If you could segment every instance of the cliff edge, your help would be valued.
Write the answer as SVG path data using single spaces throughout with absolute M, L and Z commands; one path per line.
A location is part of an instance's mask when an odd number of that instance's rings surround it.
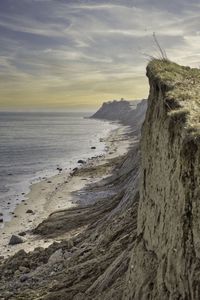
M 124 291 L 124 299 L 200 299 L 200 184 L 200 130 L 200 70 L 177 65 L 168 61 L 154 60 L 147 66 L 147 75 L 149 79 L 150 89 L 146 118 L 142 128 L 141 149 L 141 171 L 140 196 L 137 221 L 137 238 L 134 247 L 127 277 L 127 286 Z
M 147 107 L 147 100 L 145 99 L 138 101 L 139 100 L 132 101 L 128 101 L 123 99 L 119 100 L 119 101 L 115 100 L 107 102 L 104 102 L 97 112 L 90 117 L 92 118 L 101 119 L 120 122 L 124 125 L 126 125 L 130 126 L 135 129 L 137 128 L 140 130 L 142 123 L 143 123 Z
M 136 221 L 139 196 L 138 189 L 140 153 L 139 147 L 140 127 L 144 119 L 145 110 L 142 103 L 133 111 L 134 127 L 132 127 L 131 144 L 131 148 L 126 154 L 111 158 L 98 164 L 92 165 L 85 164 L 81 169 L 73 171 L 73 179 L 94 178 L 94 183 L 88 182 L 84 188 L 73 193 L 74 199 L 80 205 L 64 210 L 56 211 L 35 228 L 33 232 L 47 240 L 55 237 L 55 242 L 47 248 L 38 247 L 33 252 L 27 253 L 22 250 L 5 260 L 0 260 L 0 299 L 18 300 L 56 300 L 60 299 L 65 300 L 92 300 L 109 299 L 121 300 L 126 282 L 126 275 L 130 259 L 130 255 L 136 235 Z M 126 135 L 122 134 L 117 139 L 127 139 Z M 116 140 L 116 147 L 119 145 Z
M 126 115 L 130 112 L 131 106 L 129 102 L 123 99 L 122 99 L 119 101 L 115 100 L 106 102 L 105 101 L 102 105 L 95 114 L 94 114 L 90 117 L 93 118 L 117 121 L 123 119 L 125 115 Z
M 144 120 L 145 102 L 138 105 L 136 110 L 131 111 L 133 131 L 132 147 L 127 154 L 111 162 L 113 173 L 107 177 L 79 192 L 84 198 L 93 199 L 91 204 L 54 213 L 35 230 L 46 238 L 50 228 L 55 236 L 61 232 L 65 234 L 73 228 L 82 226 L 82 233 L 54 244 L 45 249 L 36 248 L 32 253 L 19 252 L 14 256 L 0 263 L 0 296 L 4 299 L 17 300 L 35 299 L 46 300 L 68 299 L 85 300 L 145 300 L 149 299 L 160 300 L 195 300 L 200 299 L 200 147 L 200 71 L 175 64 L 166 60 L 152 60 L 147 67 L 150 89 L 147 111 L 140 138 L 140 126 Z M 100 172 L 107 166 L 101 166 Z

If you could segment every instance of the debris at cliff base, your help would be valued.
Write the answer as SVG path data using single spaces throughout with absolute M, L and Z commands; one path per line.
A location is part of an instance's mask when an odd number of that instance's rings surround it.
M 105 165 L 101 165 L 97 173 L 102 175 L 106 173 L 107 177 L 75 193 L 75 200 L 81 203 L 85 197 L 85 206 L 71 209 L 54 213 L 36 228 L 36 232 L 46 237 L 54 235 L 63 235 L 63 240 L 52 244 L 46 249 L 38 248 L 28 254 L 22 250 L 0 264 L 0 295 L 11 300 L 44 299 L 95 299 L 122 299 L 124 289 L 126 282 L 126 275 L 129 265 L 132 249 L 136 239 L 137 213 L 139 197 L 138 187 L 140 154 L 139 143 L 140 127 L 145 109 L 140 108 L 140 112 L 135 113 L 135 125 L 132 129 L 134 138 L 131 148 L 127 154 L 116 159 L 110 161 Z M 64 238 L 65 232 L 75 230 L 72 238 L 68 239 Z M 27 268 L 28 272 L 23 272 L 21 267 Z M 114 173 L 108 176 L 112 167 Z M 77 170 L 76 176 L 82 171 Z

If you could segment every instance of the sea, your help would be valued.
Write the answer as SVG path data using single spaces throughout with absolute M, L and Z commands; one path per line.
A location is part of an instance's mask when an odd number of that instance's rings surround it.
M 11 213 L 15 208 L 17 204 L 21 202 L 30 189 L 30 185 L 39 181 L 45 177 L 50 177 L 58 173 L 57 167 L 66 170 L 70 170 L 77 166 L 78 159 L 85 160 L 91 157 L 100 155 L 105 153 L 106 149 L 105 143 L 100 140 L 107 137 L 111 131 L 115 129 L 118 125 L 113 123 L 87 118 L 92 112 L 46 111 L 23 112 L 15 111 L 10 112 L 2 111 L 0 114 L 0 211 L 4 216 L 4 221 L 9 221 L 11 218 Z M 96 147 L 96 149 L 91 149 L 91 147 Z

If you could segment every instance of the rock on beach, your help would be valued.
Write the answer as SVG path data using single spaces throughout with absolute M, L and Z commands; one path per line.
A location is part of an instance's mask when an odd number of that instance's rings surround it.
M 24 242 L 22 238 L 16 235 L 12 235 L 9 242 L 9 245 L 14 245 L 19 244 Z

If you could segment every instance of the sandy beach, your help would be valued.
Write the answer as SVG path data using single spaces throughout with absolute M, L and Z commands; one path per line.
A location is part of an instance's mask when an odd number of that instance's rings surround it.
M 55 241 L 60 241 L 63 239 L 79 233 L 79 231 L 73 232 L 73 231 L 64 236 L 59 236 L 53 239 L 45 239 L 31 233 L 32 230 L 52 213 L 56 211 L 69 208 L 76 205 L 73 200 L 73 192 L 78 191 L 88 184 L 93 183 L 109 175 L 112 169 L 107 168 L 104 174 L 101 174 L 92 172 L 92 177 L 88 173 L 88 169 L 101 165 L 114 158 L 125 154 L 130 146 L 131 141 L 127 134 L 129 127 L 119 126 L 117 129 L 113 130 L 105 141 L 106 147 L 106 153 L 98 157 L 89 158 L 86 164 L 80 166 L 81 170 L 75 177 L 72 172 L 63 170 L 59 174 L 41 181 L 31 186 L 30 191 L 22 202 L 18 205 L 13 213 L 13 217 L 11 221 L 5 223 L 4 227 L 0 230 L 1 238 L 0 242 L 1 256 L 7 257 L 17 252 L 18 250 L 23 249 L 28 252 L 31 251 L 37 247 L 46 247 Z M 16 245 L 8 245 L 10 239 L 13 234 L 17 234 L 24 232 L 24 242 Z M 87 170 L 85 173 L 84 169 Z

